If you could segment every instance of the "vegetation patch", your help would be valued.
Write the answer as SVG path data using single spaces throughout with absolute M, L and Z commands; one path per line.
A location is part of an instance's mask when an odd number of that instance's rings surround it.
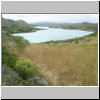
M 18 56 L 13 53 L 10 53 L 7 49 L 3 47 L 2 52 L 2 63 L 12 68 L 14 68 L 14 67 L 16 63 L 17 57 Z
M 20 76 L 24 79 L 26 79 L 34 76 L 35 72 L 35 66 L 32 61 L 23 57 L 22 57 L 18 58 L 18 59 L 16 63 L 15 68 L 16 72 L 18 72 Z

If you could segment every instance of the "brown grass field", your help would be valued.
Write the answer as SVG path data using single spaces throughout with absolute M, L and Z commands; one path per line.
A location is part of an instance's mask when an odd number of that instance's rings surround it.
M 98 48 L 97 37 L 95 38 L 91 38 L 89 42 L 71 43 L 65 43 L 61 42 L 56 44 L 51 43 L 49 44 L 43 43 L 45 44 L 32 44 L 26 47 L 21 56 L 23 56 L 30 59 L 36 64 L 38 72 L 48 80 L 50 86 L 97 86 L 98 84 Z

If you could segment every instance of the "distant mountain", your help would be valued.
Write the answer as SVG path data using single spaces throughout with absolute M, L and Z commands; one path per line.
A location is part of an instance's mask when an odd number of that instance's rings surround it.
M 65 25 L 69 25 L 73 23 L 61 23 L 49 22 L 35 22 L 37 23 L 32 23 L 33 25 L 40 26 L 54 26 Z

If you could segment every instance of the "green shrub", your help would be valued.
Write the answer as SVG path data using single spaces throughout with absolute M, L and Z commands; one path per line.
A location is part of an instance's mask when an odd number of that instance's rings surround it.
M 11 51 L 8 51 L 6 47 L 3 47 L 2 50 L 2 64 L 4 64 L 12 68 L 14 68 L 15 64 L 16 64 L 17 56 L 18 55 L 14 55 L 16 54 L 9 52 Z
M 16 48 L 20 49 L 21 50 L 22 48 L 22 51 L 24 47 L 25 49 L 25 45 L 26 46 L 30 43 L 22 37 L 18 36 L 14 37 L 13 35 L 13 39 L 16 43 Z
M 15 69 L 23 79 L 26 79 L 32 77 L 35 73 L 35 66 L 32 62 L 32 61 L 23 57 L 21 57 L 17 60 L 16 64 Z

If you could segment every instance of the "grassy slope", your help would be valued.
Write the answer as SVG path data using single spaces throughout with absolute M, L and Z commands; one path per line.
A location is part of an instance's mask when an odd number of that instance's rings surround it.
M 32 44 L 25 49 L 22 55 L 32 60 L 37 66 L 39 71 L 42 75 L 46 77 L 49 82 L 50 85 L 74 86 L 89 86 L 93 85 L 95 86 L 97 85 L 98 75 L 98 51 L 97 35 L 91 35 L 93 36 L 86 37 L 83 39 L 82 39 L 77 43 L 73 41 L 72 43 L 62 42 L 55 43 L 51 43 L 47 44 L 48 43 L 40 44 Z

